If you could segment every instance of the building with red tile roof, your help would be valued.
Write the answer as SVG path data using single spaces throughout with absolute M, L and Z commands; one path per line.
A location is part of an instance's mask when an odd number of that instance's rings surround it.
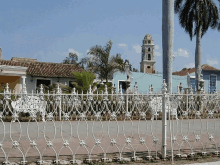
M 195 72 L 195 68 L 186 68 L 180 71 L 175 72 L 171 73 L 174 75 L 185 76 L 187 75 Z M 201 66 L 202 70 L 207 71 L 220 71 L 220 69 L 215 68 L 207 64 L 205 64 Z
M 217 86 L 218 82 L 220 82 L 220 69 L 218 69 L 214 67 L 207 64 L 205 64 L 201 66 L 202 72 L 201 70 L 202 77 L 203 75 L 203 79 L 205 82 L 205 92 L 206 90 L 209 94 L 210 92 L 213 93 L 215 91 L 220 91 L 220 86 Z M 195 92 L 195 68 L 184 68 L 183 70 L 175 72 L 173 72 L 173 75 L 183 76 L 187 76 L 189 87 L 191 84 Z
M 27 89 L 28 92 L 35 91 L 37 86 L 40 84 L 51 85 L 56 82 L 62 83 L 68 85 L 70 85 L 74 80 L 73 72 L 81 72 L 84 70 L 83 69 L 73 64 L 52 63 L 50 62 L 38 62 L 37 59 L 23 58 L 18 58 L 14 57 L 10 60 L 6 60 L 0 59 L 0 75 L 1 79 L 0 82 L 1 88 L 7 83 L 9 83 L 9 87 L 18 91 L 20 91 L 22 85 L 20 84 L 26 83 Z
M 73 72 L 79 72 L 83 71 L 83 69 L 73 64 L 54 63 L 48 62 L 39 62 L 35 59 L 19 58 L 13 58 L 10 60 L 0 60 L 0 65 L 12 66 L 16 66 L 27 67 L 26 74 L 31 76 L 40 77 L 50 77 L 69 78 L 73 78 Z

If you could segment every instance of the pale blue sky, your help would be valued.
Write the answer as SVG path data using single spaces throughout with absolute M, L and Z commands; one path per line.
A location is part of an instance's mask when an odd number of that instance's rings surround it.
M 121 53 L 124 59 L 129 59 L 134 68 L 140 69 L 141 53 L 141 46 L 144 36 L 148 33 L 152 35 L 156 48 L 155 52 L 156 56 L 156 70 L 162 73 L 162 0 L 156 0 L 152 1 L 148 0 L 113 0 L 109 1 L 105 0 L 31 0 L 9 0 L 1 2 L 0 17 L 0 46 L 2 49 L 2 58 L 8 60 L 12 57 L 20 57 L 35 58 L 43 62 L 62 62 L 65 57 L 71 51 L 75 52 L 81 57 L 87 56 L 87 52 L 92 46 L 99 45 L 104 46 L 110 38 L 113 42 L 111 54 Z M 193 67 L 194 63 L 195 49 L 196 41 L 195 36 L 191 42 L 189 36 L 185 33 L 183 28 L 180 27 L 177 15 L 175 15 L 174 54 L 176 56 L 174 62 L 174 71 L 180 70 L 184 67 Z M 206 63 L 218 68 L 219 59 L 218 55 L 220 48 L 220 32 L 210 29 L 202 39 L 202 64 Z

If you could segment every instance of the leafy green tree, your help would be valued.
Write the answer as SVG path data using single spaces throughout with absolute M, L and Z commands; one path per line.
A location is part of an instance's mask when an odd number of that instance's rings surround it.
M 201 67 L 201 61 L 202 57 L 201 50 L 201 39 L 202 37 L 207 31 L 210 27 L 214 29 L 218 27 L 218 30 L 220 30 L 219 21 L 218 9 L 215 3 L 211 0 L 175 0 L 175 11 L 179 16 L 179 20 L 180 24 L 185 30 L 188 34 L 189 34 L 191 41 L 193 36 L 196 36 L 196 42 L 195 61 L 195 65 L 196 73 L 195 71 L 196 77 L 196 88 L 198 91 L 198 77 L 199 79 L 198 67 Z
M 110 52 L 112 47 L 112 42 L 110 39 L 104 47 L 97 45 L 93 47 L 89 50 L 88 54 L 91 57 L 88 66 L 90 71 L 97 74 L 100 79 L 102 80 L 105 79 L 107 83 L 108 81 L 108 79 L 112 78 L 114 73 L 119 71 L 122 72 L 124 71 L 123 65 L 120 64 L 121 61 L 120 56 L 119 54 L 114 56 L 110 56 Z
M 134 68 L 132 68 L 132 63 L 131 65 L 128 59 L 125 59 L 125 61 L 122 59 L 120 54 L 117 54 L 116 57 L 117 57 L 116 62 L 122 66 L 125 71 L 125 63 L 128 62 L 130 71 L 135 72 L 139 72 L 138 69 Z
M 88 86 L 93 84 L 93 80 L 95 79 L 95 75 L 93 73 L 85 71 L 81 72 L 77 72 L 73 73 L 74 76 L 76 80 L 77 81 L 73 83 L 73 87 L 77 88 L 75 89 L 78 90 L 79 93 L 82 93 L 82 90 L 85 94 L 89 88 L 90 87 Z
M 89 61 L 88 57 L 83 57 L 85 58 L 82 58 L 78 64 L 79 66 L 85 70 L 87 70 L 87 68 Z
M 139 70 L 135 68 L 133 68 L 132 72 L 139 72 Z
M 124 63 L 125 63 L 121 56 L 121 54 L 116 54 L 115 58 L 115 62 L 120 65 L 124 67 Z
M 66 64 L 74 64 L 84 69 L 85 70 L 86 70 L 89 62 L 89 58 L 88 57 L 80 58 L 82 59 L 78 62 L 79 59 L 77 54 L 75 53 L 70 52 L 68 57 L 65 57 L 67 58 L 63 60 L 63 63 Z
M 78 55 L 75 53 L 70 52 L 68 57 L 65 57 L 67 58 L 63 60 L 63 63 L 66 64 L 79 64 L 77 63 L 78 59 Z

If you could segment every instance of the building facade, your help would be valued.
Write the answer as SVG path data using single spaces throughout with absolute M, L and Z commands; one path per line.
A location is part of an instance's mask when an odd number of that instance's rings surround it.
M 220 83 L 220 70 L 211 66 L 207 64 L 205 64 L 201 66 L 201 71 L 202 77 L 204 81 L 204 89 L 206 93 L 214 93 L 216 91 L 220 91 L 220 86 L 217 85 Z M 181 71 L 175 72 L 174 71 L 173 75 L 185 76 L 183 77 L 187 76 L 187 82 L 189 88 L 191 85 L 195 93 L 195 68 L 188 68 L 190 69 L 185 69 Z
M 155 93 L 161 93 L 162 86 L 163 82 L 163 75 L 161 74 L 149 74 L 137 72 L 131 72 L 131 85 L 130 87 L 133 92 L 135 83 L 138 87 L 138 92 L 141 93 L 149 93 L 149 89 L 152 84 L 154 94 Z M 121 73 L 119 72 L 114 74 L 113 84 L 114 84 L 116 88 L 116 92 L 119 92 L 120 90 L 120 86 L 122 87 L 122 91 L 124 94 L 126 90 L 126 86 L 127 74 L 125 73 Z M 188 87 L 187 82 L 187 76 L 172 76 L 172 91 L 173 93 L 177 93 L 177 86 L 181 84 L 183 88 L 183 90 Z
M 14 57 L 10 60 L 6 60 L 0 59 L 0 90 L 3 89 L 7 82 L 9 84 L 9 88 L 16 93 L 20 92 L 23 84 L 26 84 L 27 93 L 36 92 L 37 87 L 41 84 L 48 86 L 53 84 L 54 83 L 61 83 L 68 86 L 72 87 L 72 82 L 75 82 L 75 79 L 73 75 L 74 72 L 79 72 L 83 71 L 83 69 L 75 65 L 71 64 L 53 63 L 47 62 L 39 62 L 35 59 L 25 58 L 16 58 Z

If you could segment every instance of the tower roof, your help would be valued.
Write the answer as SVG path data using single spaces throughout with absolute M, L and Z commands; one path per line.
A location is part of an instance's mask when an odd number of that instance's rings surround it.
M 152 40 L 152 36 L 150 34 L 146 34 L 148 35 L 145 35 L 144 39 L 148 39 Z

